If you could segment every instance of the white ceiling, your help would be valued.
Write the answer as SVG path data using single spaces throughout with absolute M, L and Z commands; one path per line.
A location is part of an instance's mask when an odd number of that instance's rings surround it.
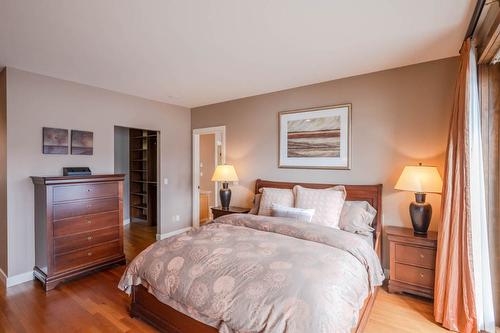
M 190 107 L 204 105 L 259 94 L 457 55 L 475 4 L 475 0 L 248 0 L 149 0 L 145 1 L 129 0 L 0 0 L 0 67 L 8 66 L 150 99 Z

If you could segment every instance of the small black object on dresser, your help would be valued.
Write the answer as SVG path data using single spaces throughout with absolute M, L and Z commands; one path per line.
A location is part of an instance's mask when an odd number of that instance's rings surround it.
M 91 174 L 91 170 L 87 167 L 64 167 L 63 170 L 63 176 L 90 176 Z

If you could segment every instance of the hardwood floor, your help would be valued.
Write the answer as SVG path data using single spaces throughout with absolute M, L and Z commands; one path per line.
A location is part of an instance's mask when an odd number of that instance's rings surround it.
M 156 332 L 149 325 L 139 320 L 130 318 L 128 314 L 129 299 L 127 295 L 117 289 L 118 282 L 125 268 L 124 266 L 118 266 L 111 269 L 99 272 L 59 285 L 55 290 L 45 293 L 38 281 L 32 281 L 0 291 L 0 332 L 48 332 L 52 333 L 61 332 Z M 432 322 L 432 302 L 413 297 L 389 294 L 384 290 L 380 290 L 374 305 L 365 333 L 396 332 L 448 332 Z M 132 258 L 154 241 L 156 229 L 144 225 L 134 224 L 125 228 L 125 246 L 127 259 Z

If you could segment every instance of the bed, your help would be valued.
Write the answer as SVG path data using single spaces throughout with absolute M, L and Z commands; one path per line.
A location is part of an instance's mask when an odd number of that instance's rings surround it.
M 324 331 L 341 331 L 362 332 L 367 321 L 382 279 L 379 261 L 381 250 L 382 185 L 344 185 L 348 201 L 367 201 L 378 211 L 373 223 L 372 249 L 366 249 L 368 243 L 359 240 L 357 235 L 335 231 L 330 232 L 323 227 L 308 226 L 304 229 L 303 223 L 291 223 L 285 219 L 235 214 L 222 217 L 198 230 L 179 235 L 152 245 L 131 262 L 118 286 L 131 294 L 130 314 L 147 322 L 164 332 L 218 332 L 257 331 L 277 332 Z M 269 181 L 257 179 L 254 192 L 258 194 L 261 188 L 291 189 L 296 185 L 318 189 L 329 188 L 332 184 L 295 183 Z M 203 274 L 212 276 L 211 284 L 196 281 Z M 287 248 L 287 258 L 277 259 L 281 248 Z M 310 322 L 309 317 L 322 311 L 323 315 Z M 148 270 L 141 271 L 142 266 L 147 266 Z

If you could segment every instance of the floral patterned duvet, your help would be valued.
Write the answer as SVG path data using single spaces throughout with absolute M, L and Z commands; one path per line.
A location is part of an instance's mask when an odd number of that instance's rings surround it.
M 221 217 L 215 221 L 198 229 L 154 243 L 134 259 L 127 268 L 119 284 L 120 289 L 130 293 L 132 286 L 142 284 L 162 302 L 222 332 L 349 332 L 357 323 L 359 311 L 365 299 L 375 286 L 381 285 L 384 275 L 377 255 L 366 241 L 354 234 L 318 225 L 294 221 L 290 219 L 242 214 L 234 214 Z

